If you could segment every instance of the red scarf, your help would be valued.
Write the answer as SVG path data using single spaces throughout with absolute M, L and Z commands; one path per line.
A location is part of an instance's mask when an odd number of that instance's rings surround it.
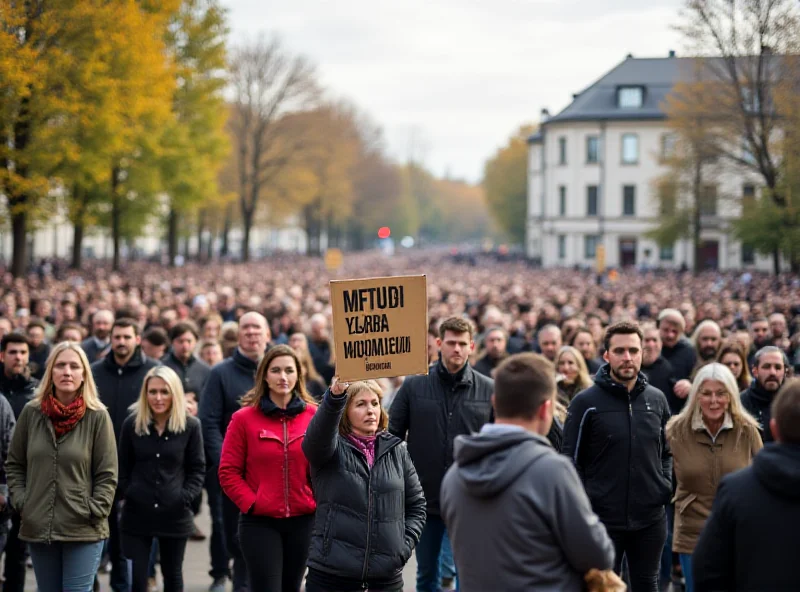
M 44 398 L 42 402 L 42 411 L 51 421 L 57 438 L 59 438 L 73 429 L 80 420 L 85 415 L 86 405 L 81 392 L 70 404 L 66 405 L 62 403 L 52 394 Z

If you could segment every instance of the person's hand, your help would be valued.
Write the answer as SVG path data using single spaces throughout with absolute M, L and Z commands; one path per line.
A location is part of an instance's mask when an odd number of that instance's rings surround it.
M 332 380 L 330 389 L 331 393 L 335 396 L 340 396 L 344 395 L 346 391 L 350 384 L 346 382 L 339 382 L 338 376 L 334 376 Z
M 676 396 L 681 399 L 686 399 L 691 389 L 691 381 L 683 379 L 676 383 L 673 390 L 675 395 Z

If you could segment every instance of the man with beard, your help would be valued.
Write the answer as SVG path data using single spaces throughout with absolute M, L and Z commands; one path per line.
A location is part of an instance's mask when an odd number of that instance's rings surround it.
M 447 530 L 440 514 L 440 489 L 445 473 L 453 463 L 453 443 L 456 436 L 474 433 L 491 420 L 493 380 L 474 371 L 467 361 L 474 348 L 474 329 L 471 323 L 463 318 L 450 317 L 440 325 L 439 333 L 440 359 L 427 376 L 409 376 L 397 393 L 390 409 L 389 433 L 407 441 L 409 452 L 421 481 L 425 495 L 427 508 L 427 521 L 416 549 L 417 569 L 417 590 L 421 592 L 438 592 L 440 585 L 439 556 Z
M 107 408 L 113 424 L 116 439 L 118 442 L 123 423 L 130 413 L 129 408 L 138 400 L 145 376 L 150 369 L 160 364 L 158 361 L 147 358 L 140 348 L 141 339 L 135 319 L 122 317 L 116 320 L 111 327 L 111 352 L 103 359 L 92 364 L 91 369 L 100 399 Z M 109 518 L 109 552 L 112 568 L 110 579 L 110 587 L 116 592 L 128 592 L 130 588 L 127 563 L 121 548 L 121 536 L 118 519 L 121 497 L 116 495 Z
M 647 383 L 647 379 L 640 371 L 642 360 L 642 332 L 637 324 L 623 321 L 609 327 L 604 338 L 606 364 L 597 373 L 594 385 L 577 395 L 571 402 L 564 430 L 563 452 L 573 460 L 595 511 L 607 529 L 615 547 L 615 570 L 620 573 L 623 559 L 627 558 L 632 592 L 658 592 L 660 560 L 666 537 L 666 507 L 671 497 L 672 457 L 665 435 L 666 424 L 670 416 L 669 406 L 663 393 Z
M 562 345 L 562 333 L 558 326 L 550 324 L 544 326 L 539 332 L 537 336 L 537 341 L 540 352 L 549 360 L 554 363 L 557 354 Z
M 750 325 L 750 331 L 752 338 L 752 345 L 749 351 L 748 358 L 748 365 L 752 368 L 754 364 L 755 356 L 756 352 L 767 346 L 772 345 L 771 339 L 770 326 L 768 319 L 764 317 L 760 317 L 753 320 Z
M 673 395 L 673 388 L 675 383 L 673 367 L 662 355 L 662 344 L 659 330 L 653 322 L 640 325 L 643 335 L 643 351 L 641 372 L 647 377 L 649 384 L 662 391 L 665 395 L 672 409 L 671 398 L 675 400 L 675 407 L 679 406 L 679 400 Z
M 90 364 L 96 361 L 105 355 L 110 348 L 110 333 L 114 320 L 114 316 L 112 312 L 108 310 L 98 310 L 92 317 L 91 323 L 92 327 L 92 335 L 86 339 L 80 344 L 86 354 Z
M 722 334 L 719 326 L 714 320 L 706 319 L 698 325 L 692 338 L 692 341 L 695 349 L 697 360 L 695 367 L 693 371 L 693 376 L 703 366 L 715 361 L 722 342 Z
M 690 379 L 696 362 L 696 353 L 690 342 L 685 338 L 686 322 L 681 312 L 675 309 L 663 309 L 658 316 L 658 323 L 662 344 L 662 350 L 661 355 L 669 362 L 673 369 L 675 384 L 670 402 L 673 413 L 677 413 L 682 409 L 691 387 Z
M 474 370 L 487 377 L 491 377 L 493 371 L 498 364 L 508 355 L 506 350 L 507 340 L 507 336 L 505 330 L 500 327 L 492 327 L 486 331 L 483 341 L 484 352 L 480 359 L 473 366 Z
M 746 410 L 761 424 L 761 435 L 765 444 L 772 441 L 772 434 L 769 427 L 771 416 L 771 409 L 772 401 L 785 380 L 788 363 L 785 354 L 780 348 L 773 346 L 762 347 L 755 355 L 753 369 L 754 380 L 750 387 L 741 394 L 741 401 Z

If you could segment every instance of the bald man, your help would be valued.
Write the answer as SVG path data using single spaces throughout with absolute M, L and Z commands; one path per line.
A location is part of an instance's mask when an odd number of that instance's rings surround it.
M 269 331 L 265 317 L 255 311 L 243 314 L 239 322 L 238 343 L 233 355 L 212 368 L 200 399 L 199 414 L 202 426 L 208 472 L 206 483 L 212 520 L 212 539 L 211 543 L 213 587 L 223 586 L 227 575 L 227 556 L 220 552 L 220 535 L 224 530 L 224 541 L 228 552 L 234 558 L 233 581 L 233 590 L 245 589 L 248 584 L 246 568 L 236 537 L 239 511 L 235 504 L 222 493 L 217 476 L 223 439 L 234 412 L 241 408 L 239 399 L 253 387 L 255 375 L 259 362 L 263 356 L 269 339 Z
M 90 363 L 92 363 L 103 357 L 109 352 L 111 345 L 110 335 L 112 326 L 115 320 L 114 315 L 110 310 L 101 309 L 94 313 L 91 320 L 92 334 L 80 344 L 85 353 Z

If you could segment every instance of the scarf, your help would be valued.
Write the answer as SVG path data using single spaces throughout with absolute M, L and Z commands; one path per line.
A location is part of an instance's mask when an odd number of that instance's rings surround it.
M 351 433 L 347 435 L 348 440 L 356 446 L 365 456 L 369 467 L 373 466 L 375 459 L 375 443 L 377 436 L 361 436 Z
M 43 399 L 41 407 L 42 411 L 51 420 L 57 439 L 71 431 L 84 416 L 86 411 L 86 405 L 81 392 L 70 404 L 66 405 L 62 403 L 52 394 Z

